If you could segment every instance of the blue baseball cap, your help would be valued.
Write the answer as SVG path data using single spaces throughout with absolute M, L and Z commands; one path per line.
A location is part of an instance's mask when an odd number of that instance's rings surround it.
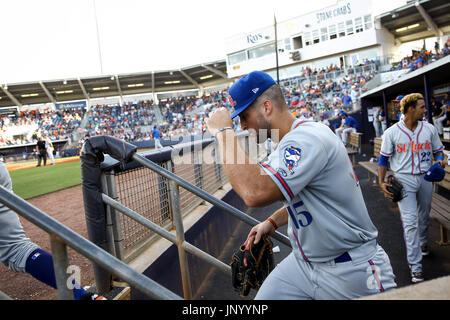
M 234 111 L 231 117 L 232 119 L 236 117 L 243 111 L 248 107 L 265 91 L 270 87 L 276 83 L 271 76 L 264 72 L 260 71 L 254 71 L 239 79 L 229 90 L 229 95 L 228 97 L 231 104 L 234 108 Z
M 400 95 L 395 98 L 397 99 L 391 100 L 395 102 L 399 102 L 405 97 L 403 95 Z
M 347 116 L 347 113 L 344 111 L 340 111 L 339 114 L 339 116 Z
M 438 182 L 443 180 L 445 176 L 446 172 L 445 171 L 439 163 L 435 163 L 437 164 L 432 165 L 425 175 L 424 178 L 426 180 L 432 182 Z

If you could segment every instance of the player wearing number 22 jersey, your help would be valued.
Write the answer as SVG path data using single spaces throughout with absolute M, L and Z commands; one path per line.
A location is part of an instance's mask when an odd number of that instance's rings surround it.
M 418 120 L 413 131 L 406 126 L 403 119 L 387 129 L 384 135 L 380 152 L 381 156 L 390 158 L 390 167 L 402 184 L 404 192 L 404 198 L 398 202 L 404 233 L 408 263 L 412 277 L 412 282 L 419 282 L 424 280 L 422 266 L 422 256 L 428 254 L 427 245 L 427 237 L 433 189 L 432 183 L 424 179 L 425 174 L 431 166 L 436 154 L 441 153 L 444 148 L 439 138 L 436 128 L 428 122 Z

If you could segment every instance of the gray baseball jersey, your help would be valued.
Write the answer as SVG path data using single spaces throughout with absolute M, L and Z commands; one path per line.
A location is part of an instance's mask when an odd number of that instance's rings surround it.
M 13 211 L 4 205 L 0 203 L 0 261 L 13 271 L 18 272 L 25 272 L 26 261 L 29 255 L 35 250 L 40 247 L 27 238 L 19 219 L 18 215 Z M 0 161 L 0 184 L 12 192 L 12 184 L 10 176 L 4 163 Z
M 422 266 L 421 261 L 422 259 L 421 246 L 427 244 L 427 237 L 432 197 L 433 187 L 431 182 L 425 180 L 423 176 L 432 164 L 435 153 L 442 151 L 444 147 L 441 142 L 436 128 L 427 122 L 419 121 L 417 127 L 414 132 L 407 128 L 403 120 L 399 122 L 387 129 L 383 137 L 380 153 L 385 156 L 390 157 L 390 167 L 395 172 L 395 176 L 400 180 L 403 185 L 404 198 L 398 202 L 404 232 L 404 236 L 407 254 L 407 260 L 412 272 L 422 272 Z
M 439 138 L 437 130 L 434 126 L 427 122 L 419 121 L 417 127 L 413 132 L 407 128 L 403 121 L 400 121 L 386 130 L 382 138 L 382 145 L 379 153 L 390 158 L 390 167 L 395 173 L 406 174 L 423 174 L 429 169 L 433 162 L 434 154 L 445 149 Z
M 288 235 L 292 244 L 293 251 L 297 258 L 309 262 L 324 262 L 329 261 L 348 251 L 377 238 L 378 233 L 368 214 L 356 174 L 344 146 L 337 136 L 326 126 L 317 122 L 295 120 L 290 131 L 281 140 L 276 149 L 261 166 L 276 184 L 284 195 L 286 208 L 289 214 Z

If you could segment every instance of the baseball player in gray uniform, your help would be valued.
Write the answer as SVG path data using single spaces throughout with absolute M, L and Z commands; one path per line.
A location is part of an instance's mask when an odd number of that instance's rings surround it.
M 284 205 L 266 220 L 251 229 L 249 236 L 255 236 L 256 244 L 264 234 L 271 234 L 281 225 L 288 224 L 288 234 L 293 250 L 268 276 L 258 292 L 256 299 L 351 299 L 385 291 L 396 287 L 395 278 L 387 254 L 377 243 L 377 230 L 369 217 L 358 181 L 345 148 L 340 140 L 327 126 L 311 121 L 296 119 L 289 111 L 280 88 L 267 73 L 255 71 L 238 80 L 229 90 L 229 98 L 234 110 L 232 118 L 239 115 L 242 129 L 266 130 L 277 146 L 264 163 L 252 163 L 239 146 L 228 111 L 224 108 L 216 110 L 206 121 L 210 133 L 217 138 L 226 174 L 233 188 L 249 207 L 264 206 L 277 201 L 283 201 Z M 245 164 L 234 164 L 230 159 L 246 159 Z M 278 134 L 272 134 L 273 130 L 278 130 Z
M 0 202 L 0 262 L 7 266 L 11 271 L 23 273 L 28 273 L 38 280 L 56 289 L 56 283 L 52 255 L 41 248 L 27 237 L 20 222 L 18 215 Z M 103 297 L 98 296 L 98 295 L 87 291 L 72 279 L 74 300 L 96 300 Z M 0 185 L 12 192 L 12 182 L 10 176 L 4 163 L 0 161 Z
M 407 259 L 411 273 L 411 279 L 413 283 L 424 281 L 421 261 L 423 256 L 428 254 L 427 241 L 427 235 L 433 188 L 432 183 L 424 179 L 425 174 L 431 166 L 434 159 L 444 167 L 443 145 L 439 138 L 436 128 L 428 122 L 422 120 L 426 112 L 424 97 L 416 92 L 402 98 L 399 107 L 405 118 L 387 129 L 383 136 L 378 169 L 380 187 L 388 199 L 392 199 L 392 194 L 387 190 L 385 180 L 388 164 L 390 158 L 390 166 L 396 177 L 403 185 L 404 198 L 398 202 L 403 227 L 407 253 Z

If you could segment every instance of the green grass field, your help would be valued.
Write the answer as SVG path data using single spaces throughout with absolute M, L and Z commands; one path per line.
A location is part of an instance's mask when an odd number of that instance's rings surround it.
M 12 180 L 14 193 L 24 199 L 28 199 L 37 196 L 53 192 L 70 187 L 81 184 L 81 180 L 80 161 L 65 163 L 50 166 L 29 168 L 11 171 L 10 174 Z

